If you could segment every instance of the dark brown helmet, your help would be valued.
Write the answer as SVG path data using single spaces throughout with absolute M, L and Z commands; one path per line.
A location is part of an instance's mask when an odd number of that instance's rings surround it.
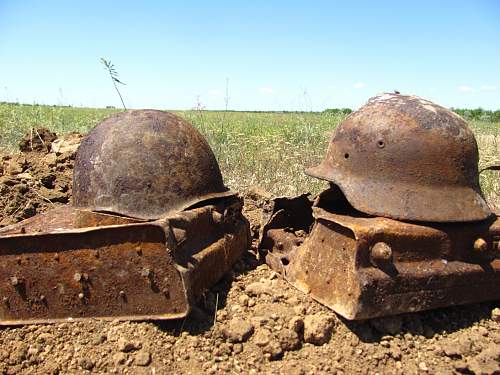
M 171 212 L 185 209 L 204 200 L 235 195 L 224 186 L 220 170 L 211 148 L 201 134 L 190 124 L 179 117 L 167 112 L 155 110 L 133 110 L 119 113 L 108 118 L 95 127 L 81 143 L 75 160 L 73 183 L 73 206 L 94 211 L 108 212 L 141 219 L 157 219 Z
M 367 104 L 346 118 L 338 127 L 329 145 L 326 156 L 321 164 L 306 171 L 308 175 L 329 181 L 339 186 L 352 206 L 358 210 L 369 214 L 405 220 L 444 222 L 465 222 L 485 219 L 492 214 L 481 192 L 478 175 L 478 150 L 474 136 L 464 120 L 451 111 L 419 97 L 395 94 L 381 94 L 370 99 Z

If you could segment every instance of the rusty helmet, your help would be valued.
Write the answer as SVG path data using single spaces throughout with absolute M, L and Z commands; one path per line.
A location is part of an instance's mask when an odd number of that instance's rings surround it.
M 382 94 L 369 99 L 367 104 L 347 117 L 336 130 L 330 143 L 325 157 L 321 164 L 306 171 L 308 175 L 331 182 L 339 187 L 354 208 L 368 214 L 406 220 L 441 222 L 463 222 L 487 219 L 492 213 L 484 199 L 479 185 L 478 166 L 478 149 L 473 133 L 461 117 L 449 110 L 417 96 L 393 94 Z
M 185 209 L 203 201 L 210 199 L 235 195 L 224 186 L 219 166 L 210 147 L 202 135 L 190 124 L 176 115 L 167 112 L 155 110 L 131 110 L 116 114 L 106 119 L 96 126 L 83 140 L 78 150 L 75 162 L 73 181 L 73 205 L 79 208 L 102 212 L 107 212 L 140 219 L 157 219 L 171 212 Z

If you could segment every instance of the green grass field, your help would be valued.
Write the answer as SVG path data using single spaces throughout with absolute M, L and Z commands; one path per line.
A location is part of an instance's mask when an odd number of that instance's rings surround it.
M 217 157 L 227 185 L 234 189 L 242 191 L 253 185 L 258 185 L 277 195 L 292 195 L 309 191 L 317 194 L 326 184 L 303 174 L 304 168 L 313 165 L 321 160 L 326 149 L 331 133 L 344 117 L 343 115 L 323 113 L 267 113 L 188 111 L 176 111 L 176 113 L 191 122 L 206 136 Z M 110 109 L 73 108 L 30 105 L 0 104 L 0 148 L 7 152 L 14 152 L 18 141 L 30 128 L 44 126 L 58 134 L 62 134 L 76 131 L 85 133 L 103 119 L 118 110 Z M 470 123 L 478 141 L 480 153 L 480 167 L 495 162 L 500 163 L 500 123 L 474 122 Z M 500 177 L 497 172 L 489 171 L 481 174 L 481 184 L 486 196 L 495 207 L 500 209 Z

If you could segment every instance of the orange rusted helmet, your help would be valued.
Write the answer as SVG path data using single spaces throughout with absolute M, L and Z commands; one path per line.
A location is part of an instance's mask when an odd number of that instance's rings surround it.
M 140 219 L 157 219 L 171 212 L 185 209 L 203 201 L 210 199 L 235 195 L 224 186 L 220 170 L 211 148 L 201 134 L 190 124 L 179 117 L 167 112 L 155 110 L 133 110 L 119 113 L 108 118 L 95 127 L 81 143 L 75 160 L 73 183 L 73 206 L 94 211 L 113 213 Z
M 478 170 L 478 149 L 473 133 L 461 117 L 447 109 L 419 97 L 395 94 L 381 94 L 370 99 L 367 104 L 347 117 L 338 127 L 329 145 L 326 156 L 321 164 L 306 171 L 308 175 L 329 181 L 339 186 L 352 206 L 358 210 L 369 214 L 404 220 L 443 222 L 463 222 L 487 219 L 492 213 L 484 199 L 479 185 Z

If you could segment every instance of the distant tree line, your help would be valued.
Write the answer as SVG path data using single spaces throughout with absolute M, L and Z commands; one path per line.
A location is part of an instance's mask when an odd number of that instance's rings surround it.
M 323 111 L 324 113 L 336 115 L 337 114 L 345 115 L 349 115 L 353 111 L 349 108 L 330 108 L 332 109 L 327 109 Z
M 484 108 L 469 109 L 453 108 L 449 108 L 454 112 L 458 114 L 468 121 L 473 120 L 488 122 L 500 122 L 500 110 L 493 111 L 482 109 Z M 353 112 L 350 108 L 330 108 L 323 111 L 322 113 L 347 115 Z
M 451 110 L 458 114 L 467 120 L 476 120 L 488 122 L 500 122 L 500 110 L 493 111 L 480 108 L 473 109 L 469 109 L 451 108 Z

